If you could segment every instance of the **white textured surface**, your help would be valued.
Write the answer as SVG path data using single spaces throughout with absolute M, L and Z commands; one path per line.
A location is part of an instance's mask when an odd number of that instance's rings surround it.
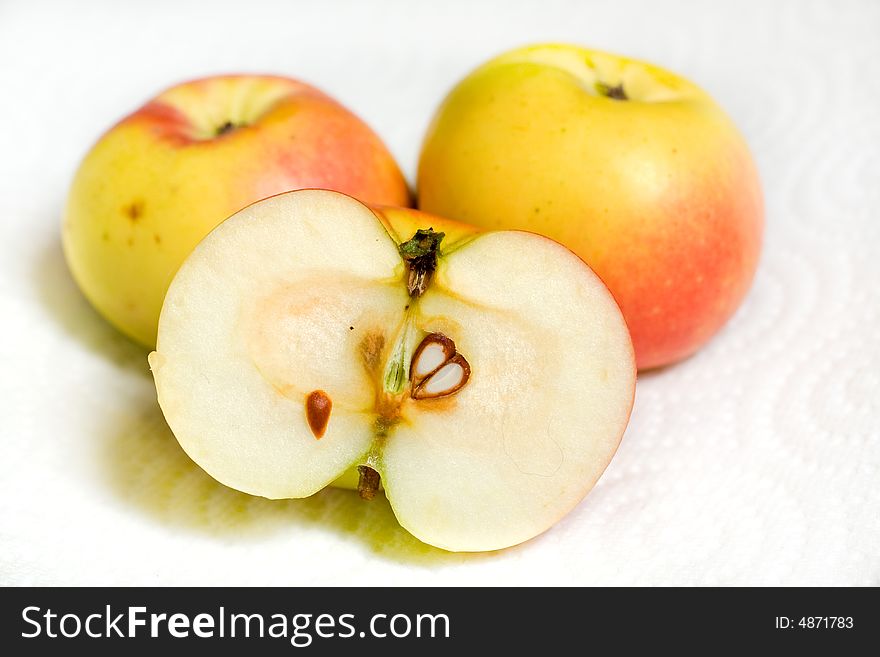
M 494 2 L 156 2 L 0 2 L 0 466 L 0 584 L 127 584 L 880 584 L 880 2 L 849 0 L 789 2 Z M 192 465 L 163 428 L 143 354 L 103 324 L 78 294 L 61 257 L 58 226 L 66 189 L 80 158 L 102 130 L 167 84 L 193 76 L 231 71 L 272 71 L 311 80 L 356 110 L 383 135 L 412 179 L 421 134 L 435 106 L 453 82 L 482 60 L 509 47 L 542 40 L 567 40 L 652 60 L 695 79 L 725 106 L 752 144 L 763 178 L 768 208 L 765 252 L 753 291 L 733 321 L 708 347 L 687 362 L 641 378 L 633 418 L 618 455 L 594 492 L 554 530 L 520 547 L 490 555 L 451 555 L 423 547 L 398 528 L 384 502 L 365 506 L 348 493 L 329 490 L 307 501 L 269 502 L 225 490 Z

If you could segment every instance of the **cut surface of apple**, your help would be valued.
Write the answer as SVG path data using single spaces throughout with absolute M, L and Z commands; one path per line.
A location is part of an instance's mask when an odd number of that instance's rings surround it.
M 575 506 L 594 485 L 615 452 L 629 418 L 636 378 L 632 345 L 619 309 L 603 284 L 581 260 L 552 240 L 524 232 L 477 233 L 452 222 L 411 210 L 368 207 L 346 195 L 310 189 L 275 196 L 245 208 L 212 231 L 185 262 L 170 287 L 160 318 L 157 350 L 150 357 L 160 403 L 168 423 L 188 455 L 218 481 L 239 490 L 272 499 L 309 496 L 357 467 L 362 497 L 370 498 L 381 483 L 400 523 L 420 540 L 451 551 L 480 551 L 512 546 L 545 531 Z

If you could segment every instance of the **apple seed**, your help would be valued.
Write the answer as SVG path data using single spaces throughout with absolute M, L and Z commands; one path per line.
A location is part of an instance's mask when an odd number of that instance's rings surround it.
M 410 374 L 412 385 L 411 398 L 416 399 L 428 399 L 448 396 L 460 390 L 468 380 L 470 375 L 470 367 L 466 359 L 457 352 L 454 341 L 441 333 L 431 333 L 422 340 L 413 357 Z
M 410 378 L 417 387 L 424 379 L 435 372 L 443 365 L 456 355 L 456 346 L 451 339 L 440 333 L 432 333 L 425 337 L 418 347 L 413 357 Z
M 412 399 L 434 399 L 458 392 L 471 376 L 471 367 L 463 356 L 456 351 L 455 342 L 441 333 L 429 333 L 417 348 L 413 358 L 409 377 L 412 382 Z
M 460 355 L 456 355 L 412 391 L 412 399 L 427 399 L 444 397 L 453 394 L 462 388 L 468 380 L 470 375 L 470 367 L 466 360 Z
M 306 400 L 306 414 L 308 423 L 311 430 L 316 439 L 321 439 L 325 433 L 329 420 L 332 407 L 332 402 L 327 393 L 322 390 L 315 390 L 309 394 Z

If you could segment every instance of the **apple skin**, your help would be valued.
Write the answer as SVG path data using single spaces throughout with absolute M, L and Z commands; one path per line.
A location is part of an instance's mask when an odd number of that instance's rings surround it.
M 540 45 L 515 50 L 490 61 L 463 80 L 441 104 L 427 132 L 419 164 L 417 201 L 421 209 L 489 229 L 528 229 L 558 240 L 583 258 L 605 282 L 620 305 L 631 333 L 640 370 L 666 365 L 689 356 L 713 336 L 737 309 L 749 288 L 758 263 L 763 229 L 763 199 L 756 168 L 746 145 L 729 118 L 707 94 L 687 80 L 646 63 L 568 45 Z M 612 87 L 622 83 L 629 100 L 613 99 L 596 90 L 597 81 Z
M 171 87 L 110 129 L 86 155 L 72 183 L 63 224 L 63 249 L 76 282 L 97 310 L 121 331 L 144 346 L 154 347 L 160 310 L 166 290 L 178 268 L 200 240 L 221 221 L 243 207 L 262 198 L 293 189 L 319 187 L 341 191 L 371 203 L 408 205 L 410 197 L 407 185 L 391 154 L 373 131 L 350 111 L 314 87 L 284 77 L 240 75 L 206 78 Z
M 437 232 L 445 233 L 440 246 L 441 253 L 445 250 L 484 231 L 476 227 L 454 220 L 410 208 L 379 205 L 374 204 L 370 208 L 382 222 L 385 227 L 398 243 L 405 242 L 414 236 L 417 230 L 432 228 Z

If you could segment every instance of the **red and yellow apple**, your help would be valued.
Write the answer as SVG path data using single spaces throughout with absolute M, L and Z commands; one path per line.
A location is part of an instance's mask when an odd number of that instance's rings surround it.
M 509 52 L 476 69 L 451 91 L 433 119 L 424 142 L 417 175 L 419 208 L 489 229 L 512 228 L 532 230 L 560 241 L 582 257 L 602 278 L 618 301 L 631 332 L 640 369 L 669 364 L 690 355 L 714 335 L 735 311 L 748 290 L 758 262 L 763 226 L 763 201 L 756 168 L 745 143 L 733 124 L 710 96 L 688 80 L 644 62 L 567 45 L 539 45 Z
M 125 334 L 148 347 L 155 344 L 158 319 L 164 296 L 176 270 L 198 242 L 223 219 L 256 200 L 291 189 L 314 187 L 336 189 L 372 203 L 408 205 L 409 196 L 406 183 L 392 156 L 377 135 L 355 115 L 316 88 L 288 78 L 269 76 L 227 76 L 202 79 L 170 88 L 110 129 L 88 153 L 75 176 L 67 204 L 63 229 L 64 251 L 76 281 L 97 310 Z

